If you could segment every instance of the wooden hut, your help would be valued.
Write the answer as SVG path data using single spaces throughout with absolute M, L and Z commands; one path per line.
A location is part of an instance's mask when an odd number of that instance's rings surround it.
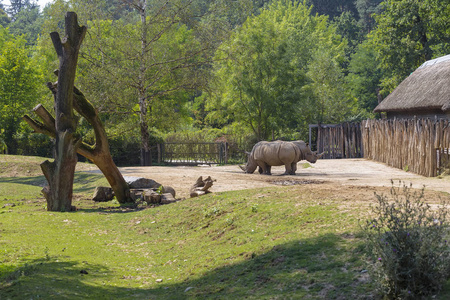
M 418 68 L 409 76 L 389 95 L 375 108 L 374 112 L 385 112 L 388 119 L 397 118 L 429 118 L 450 119 L 450 55 L 446 55 L 426 62 Z

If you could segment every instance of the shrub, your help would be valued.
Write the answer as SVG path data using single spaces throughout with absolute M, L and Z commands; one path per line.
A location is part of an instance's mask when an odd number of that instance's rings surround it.
M 448 232 L 447 214 L 448 210 L 445 203 L 433 210 L 424 200 L 424 189 L 417 191 L 400 183 L 397 188 L 393 182 L 389 196 L 375 194 L 377 205 L 370 208 L 375 217 L 366 221 L 362 227 L 367 239 L 367 244 L 371 260 L 370 266 L 371 274 L 381 293 L 392 299 L 417 299 L 438 292 L 450 274 L 450 267 L 449 246 L 446 239 Z

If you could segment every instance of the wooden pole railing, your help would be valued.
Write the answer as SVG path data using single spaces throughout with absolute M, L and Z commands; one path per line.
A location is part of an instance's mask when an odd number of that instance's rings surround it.
M 450 126 L 448 120 L 414 119 L 395 119 L 391 120 L 367 120 L 362 122 L 361 127 L 364 151 L 364 157 L 370 159 L 382 162 L 394 167 L 410 171 L 425 176 L 430 177 L 437 176 L 443 169 L 448 167 L 448 159 L 450 144 Z

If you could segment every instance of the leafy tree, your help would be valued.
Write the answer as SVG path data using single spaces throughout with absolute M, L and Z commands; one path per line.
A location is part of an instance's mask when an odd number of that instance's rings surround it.
M 10 0 L 10 4 L 9 8 L 5 11 L 11 16 L 12 21 L 16 21 L 17 16 L 22 10 L 26 9 L 39 8 L 35 1 L 31 0 Z
M 370 41 L 366 41 L 358 46 L 356 53 L 352 55 L 348 70 L 349 72 L 347 78 L 348 85 L 351 92 L 352 96 L 358 100 L 358 106 L 367 113 L 371 113 L 381 99 L 380 90 L 379 86 L 383 77 L 383 73 L 376 58 L 376 53 L 374 45 L 371 44 Z
M 41 31 L 42 21 L 40 12 L 38 6 L 26 6 L 19 11 L 15 16 L 14 21 L 9 24 L 9 29 L 10 33 L 18 36 L 24 34 L 27 41 L 31 45 L 35 44 L 39 34 Z
M 14 137 L 19 131 L 21 118 L 24 113 L 31 108 L 39 96 L 39 89 L 37 85 L 40 80 L 40 76 L 32 66 L 29 49 L 26 46 L 26 40 L 22 37 L 15 37 L 8 33 L 7 29 L 0 27 L 0 125 L 0 129 L 4 130 L 3 139 L 8 149 L 9 153 L 13 154 L 17 153 L 17 145 Z
M 119 136 L 136 134 L 141 127 L 141 146 L 146 148 L 152 139 L 151 135 L 160 131 L 174 130 L 181 124 L 191 121 L 186 104 L 204 83 L 208 72 L 208 65 L 215 48 L 231 28 L 228 19 L 226 1 L 205 1 L 205 8 L 200 9 L 198 4 L 202 0 L 178 1 L 130 1 L 120 0 L 115 8 L 109 1 L 90 2 L 75 0 L 65 1 L 57 0 L 44 10 L 44 31 L 61 31 L 62 26 L 53 20 L 68 10 L 76 11 L 81 22 L 87 23 L 90 29 L 81 50 L 78 68 L 77 86 L 87 93 L 90 99 L 98 108 L 110 134 Z M 49 40 L 46 36 L 42 36 L 38 46 L 40 54 L 44 57 L 50 71 L 57 65 Z M 250 0 L 240 0 L 236 3 L 252 2 Z
M 312 14 L 328 15 L 330 19 L 334 19 L 335 17 L 339 17 L 342 13 L 346 11 L 350 12 L 354 15 L 356 15 L 357 11 L 353 0 L 308 0 L 307 3 L 308 5 L 312 5 Z
M 354 16 L 351 11 L 344 11 L 340 16 L 335 18 L 332 23 L 336 26 L 336 32 L 347 40 L 348 44 L 346 51 L 346 56 L 348 61 L 350 60 L 350 56 L 356 51 L 356 47 L 364 40 L 365 36 L 364 36 L 360 25 Z
M 3 5 L 0 2 L 0 26 L 6 27 L 11 21 L 4 9 Z
M 376 16 L 377 26 L 373 33 L 374 44 L 376 47 L 378 58 L 381 62 L 381 66 L 387 73 L 382 83 L 383 87 L 388 91 L 390 91 L 407 76 L 424 62 L 438 56 L 450 53 L 450 24 L 448 17 L 450 10 L 450 2 L 441 0 L 387 0 L 382 3 L 383 12 Z
M 88 91 L 106 93 L 109 97 L 103 100 L 103 104 L 114 103 L 113 107 L 129 113 L 138 112 L 141 135 L 142 147 L 147 154 L 150 150 L 150 138 L 149 125 L 154 126 L 158 123 L 158 119 L 163 119 L 166 124 L 175 124 L 180 118 L 170 118 L 177 114 L 174 110 L 177 106 L 182 107 L 187 98 L 183 93 L 184 90 L 195 89 L 200 77 L 196 76 L 200 70 L 197 66 L 202 54 L 202 47 L 187 26 L 180 25 L 181 20 L 188 15 L 189 3 L 185 3 L 179 7 L 165 3 L 151 3 L 157 7 L 148 7 L 146 1 L 131 1 L 127 3 L 135 10 L 139 19 L 128 23 L 124 20 L 110 21 L 95 20 L 90 24 L 98 34 L 94 38 L 87 41 L 88 51 L 84 51 L 82 55 L 88 63 L 85 67 L 87 81 L 82 83 L 84 90 Z M 125 97 L 118 97 L 114 90 L 117 86 L 121 86 Z M 96 98 L 101 100 L 100 95 L 96 93 Z M 154 111 L 162 113 L 157 116 Z M 128 98 L 132 101 L 122 101 Z M 186 70 L 190 71 L 189 77 Z
M 354 3 L 358 12 L 359 18 L 359 23 L 362 28 L 366 34 L 370 32 L 376 25 L 374 17 L 375 14 L 379 14 L 381 11 L 381 7 L 380 3 L 384 0 L 358 0 Z
M 213 101 L 207 106 L 210 111 L 208 118 L 216 120 L 221 119 L 223 125 L 234 121 L 250 129 L 259 140 L 268 138 L 287 129 L 296 130 L 305 123 L 312 121 L 318 122 L 326 115 L 325 110 L 332 109 L 327 103 L 325 93 L 317 89 L 320 79 L 311 77 L 314 72 L 328 72 L 330 67 L 335 73 L 333 85 L 342 84 L 338 61 L 343 58 L 344 43 L 335 37 L 335 27 L 329 26 L 325 16 L 311 16 L 311 9 L 304 4 L 287 1 L 278 1 L 264 9 L 259 16 L 250 17 L 236 33 L 220 47 L 217 53 L 215 96 Z M 315 114 L 313 108 L 318 102 L 323 104 L 322 114 Z M 326 59 L 330 65 L 326 67 L 319 65 L 320 59 Z
M 307 74 L 311 81 L 308 87 L 314 97 L 312 102 L 308 107 L 313 120 L 317 123 L 338 123 L 349 119 L 356 114 L 356 102 L 347 91 L 348 89 L 344 82 L 344 75 L 337 61 L 333 59 L 333 54 L 329 47 L 319 47 L 314 53 L 309 65 Z

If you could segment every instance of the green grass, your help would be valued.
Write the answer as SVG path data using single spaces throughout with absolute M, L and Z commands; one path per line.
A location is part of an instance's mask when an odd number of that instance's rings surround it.
M 342 209 L 342 203 L 350 200 L 325 192 L 318 193 L 320 186 L 289 186 L 211 194 L 203 197 L 183 200 L 174 204 L 138 209 L 123 208 L 113 203 L 94 203 L 88 199 L 96 185 L 107 183 L 101 175 L 77 172 L 74 185 L 75 192 L 74 205 L 78 208 L 77 212 L 63 213 L 47 212 L 40 192 L 43 176 L 0 178 L 0 299 L 249 299 L 367 299 L 373 295 L 373 287 L 364 270 L 363 243 L 359 238 L 357 220 L 360 212 L 353 209 Z

